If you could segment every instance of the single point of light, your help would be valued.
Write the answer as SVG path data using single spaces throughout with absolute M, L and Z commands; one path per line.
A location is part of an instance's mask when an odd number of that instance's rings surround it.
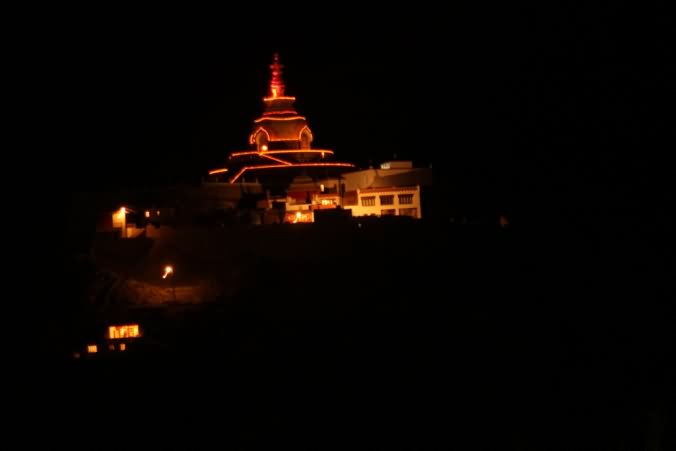
M 121 351 L 125 351 L 126 349 L 126 345 L 125 343 L 121 343 L 119 347 L 120 352 Z
M 124 215 L 124 213 L 125 215 L 127 211 L 125 207 L 121 207 L 120 209 L 120 213 Z
M 160 210 L 157 210 L 156 213 L 159 217 L 160 214 Z
M 325 188 L 323 184 L 320 184 L 320 188 L 321 192 L 325 192 L 324 191 Z
M 150 217 L 150 211 L 146 210 L 145 212 L 145 216 L 146 218 Z
M 266 151 L 268 150 L 268 146 L 267 145 L 263 145 L 261 148 L 262 151 Z
M 169 275 L 173 273 L 173 267 L 171 266 L 166 266 L 164 270 L 165 271 L 162 277 L 164 279 Z
M 97 353 L 98 350 L 97 345 L 88 345 L 87 348 L 87 352 L 90 353 Z
M 302 216 L 302 215 L 300 211 L 296 213 L 296 216 L 299 220 Z

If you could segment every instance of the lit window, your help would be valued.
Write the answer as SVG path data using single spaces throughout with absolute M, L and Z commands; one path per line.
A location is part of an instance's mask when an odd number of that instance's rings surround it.
M 402 216 L 410 216 L 416 218 L 417 218 L 417 208 L 400 208 L 398 213 Z
M 109 334 L 108 338 L 110 339 L 131 338 L 140 337 L 140 332 L 139 327 L 136 323 L 132 325 L 112 326 L 109 327 Z
M 98 349 L 97 350 L 97 345 L 88 345 L 87 348 L 87 352 L 90 353 L 97 353 Z
M 108 348 L 110 351 L 114 351 L 115 349 L 115 345 L 113 344 L 109 344 Z
M 392 215 L 396 215 L 396 209 L 384 209 L 382 210 L 381 211 L 381 215 L 384 216 Z
M 362 200 L 362 206 L 375 206 L 375 196 L 370 196 L 368 197 L 362 197 L 361 202 Z
M 380 198 L 380 204 L 383 205 L 393 205 L 394 203 L 394 196 L 392 195 L 381 195 Z
M 121 351 L 125 351 L 126 349 L 126 345 L 125 343 L 121 343 L 119 346 L 119 350 Z
M 149 211 L 145 211 L 145 216 L 146 218 L 150 217 L 150 213 Z
M 399 203 L 402 204 L 412 204 L 413 202 L 413 194 L 401 194 L 397 197 L 399 197 Z

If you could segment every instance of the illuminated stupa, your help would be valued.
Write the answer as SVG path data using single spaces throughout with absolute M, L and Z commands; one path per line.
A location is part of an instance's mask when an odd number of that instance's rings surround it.
M 279 60 L 279 55 L 275 52 L 271 68 L 271 79 L 268 94 L 264 99 L 264 111 L 262 116 L 255 120 L 249 140 L 252 150 L 235 152 L 229 154 L 227 167 L 210 171 L 209 174 L 226 180 L 231 183 L 242 181 L 245 176 L 253 174 L 257 178 L 282 172 L 288 173 L 290 177 L 299 173 L 298 168 L 306 173 L 314 168 L 335 168 L 342 169 L 355 167 L 353 164 L 332 161 L 334 151 L 327 149 L 317 149 L 312 147 L 313 135 L 305 117 L 299 115 L 294 106 L 295 97 L 287 96 L 282 75 L 283 66 Z

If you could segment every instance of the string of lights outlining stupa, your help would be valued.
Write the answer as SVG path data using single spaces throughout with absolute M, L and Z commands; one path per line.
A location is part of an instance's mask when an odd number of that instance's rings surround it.
M 249 137 L 249 144 L 256 150 L 236 152 L 229 154 L 227 167 L 209 171 L 209 175 L 229 174 L 229 183 L 236 183 L 246 172 L 273 170 L 287 170 L 291 168 L 353 168 L 354 164 L 331 161 L 334 151 L 327 149 L 316 149 L 311 147 L 313 136 L 305 117 L 299 115 L 294 107 L 295 97 L 285 96 L 285 85 L 281 75 L 283 66 L 279 61 L 279 54 L 275 53 L 270 69 L 272 74 L 268 96 L 263 99 L 265 105 L 263 115 L 254 121 L 253 130 Z

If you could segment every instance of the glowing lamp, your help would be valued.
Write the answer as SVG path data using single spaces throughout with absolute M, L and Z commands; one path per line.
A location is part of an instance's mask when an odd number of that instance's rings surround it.
M 164 280 L 168 275 L 173 274 L 173 267 L 171 266 L 166 266 L 164 269 L 165 272 L 164 273 L 162 277 Z

